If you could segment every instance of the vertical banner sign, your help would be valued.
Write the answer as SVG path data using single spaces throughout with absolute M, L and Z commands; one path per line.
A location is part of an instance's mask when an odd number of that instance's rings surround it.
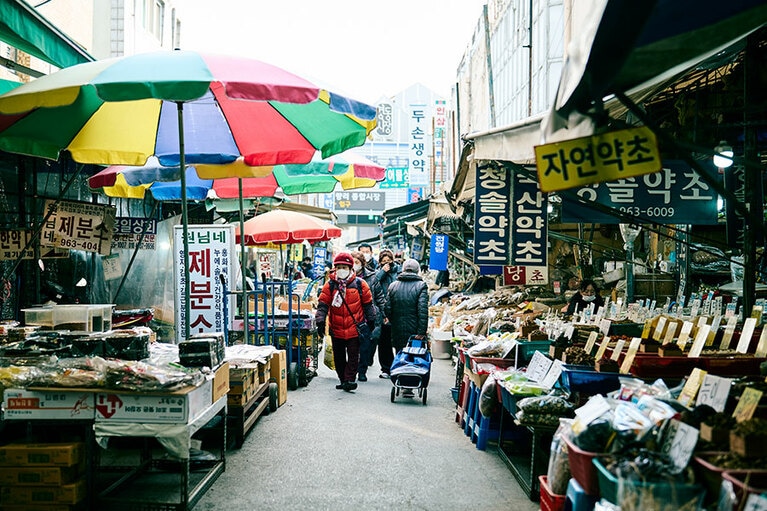
M 45 205 L 45 214 L 54 210 L 43 227 L 40 244 L 44 246 L 51 246 L 66 249 L 86 251 L 108 256 L 111 252 L 111 244 L 115 223 L 116 209 L 111 206 L 93 204 L 89 203 L 46 200 Z
M 429 184 L 429 172 L 427 166 L 427 133 L 430 128 L 429 123 L 426 119 L 425 109 L 426 105 L 410 104 L 408 112 L 408 124 L 409 130 L 408 141 L 409 171 L 410 186 L 424 186 Z
M 220 278 L 223 274 L 225 281 L 233 286 L 236 281 L 235 265 L 237 254 L 235 248 L 234 225 L 189 225 L 188 230 L 190 311 L 185 311 L 184 250 L 182 226 L 174 226 L 174 269 L 176 294 L 175 298 L 176 336 L 177 343 L 183 339 L 187 319 L 190 320 L 190 334 L 223 332 L 226 321 L 231 326 L 236 304 L 235 295 L 225 296 L 225 290 Z M 228 300 L 229 319 L 224 317 L 224 300 Z
M 424 254 L 424 243 L 422 237 L 415 237 L 412 242 L 411 251 L 411 255 L 410 257 L 420 262 L 423 258 Z
M 445 100 L 436 100 L 435 104 L 433 121 L 434 125 L 433 135 L 434 159 L 434 164 L 435 174 L 434 178 L 435 184 L 443 182 L 446 178 L 444 149 L 445 145 L 447 121 L 447 109 Z
M 513 265 L 542 267 L 547 268 L 547 196 L 539 190 L 537 182 L 532 180 L 518 173 L 514 173 L 512 195 L 513 199 L 512 210 L 511 243 L 511 260 Z
M 492 162 L 477 165 L 475 183 L 474 262 L 480 269 L 480 274 L 487 275 L 502 275 L 503 267 L 509 263 L 510 257 L 509 226 L 510 210 L 510 194 L 511 182 L 506 169 Z
M 412 188 L 408 188 L 407 203 L 410 204 L 418 202 L 424 198 L 424 188 L 420 187 L 416 188 L 410 187 Z
M 380 140 L 385 141 L 394 141 L 394 127 L 393 106 L 389 103 L 379 103 L 377 106 L 375 137 Z
M 317 278 L 324 275 L 326 266 L 327 254 L 327 249 L 323 247 L 314 247 L 313 251 L 313 255 L 312 264 L 313 264 L 312 271 L 314 278 Z
M 448 252 L 449 246 L 447 234 L 431 234 L 430 247 L 429 270 L 448 270 Z

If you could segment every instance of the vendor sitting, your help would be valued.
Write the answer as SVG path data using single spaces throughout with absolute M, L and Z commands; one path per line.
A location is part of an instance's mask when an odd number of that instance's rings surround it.
M 592 280 L 582 280 L 579 291 L 574 294 L 567 305 L 562 307 L 561 311 L 571 315 L 578 311 L 582 311 L 592 303 L 595 303 L 594 313 L 604 304 L 604 299 L 600 296 L 597 284 Z

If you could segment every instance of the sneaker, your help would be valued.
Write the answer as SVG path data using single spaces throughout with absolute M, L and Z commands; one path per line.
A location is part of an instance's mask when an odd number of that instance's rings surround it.
M 345 384 L 343 383 L 339 384 L 338 384 L 334 387 L 338 390 L 344 390 L 345 388 Z
M 382 372 L 379 376 L 379 378 L 384 379 L 390 379 L 390 377 L 389 373 L 385 372 Z
M 349 392 L 356 390 L 358 386 L 356 382 L 345 382 L 343 385 L 343 390 Z
M 365 374 L 359 374 L 358 379 L 361 382 L 367 382 L 368 380 Z

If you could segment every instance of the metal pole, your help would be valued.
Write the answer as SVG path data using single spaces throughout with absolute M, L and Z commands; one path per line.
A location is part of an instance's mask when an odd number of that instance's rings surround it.
M 239 204 L 240 216 L 239 220 L 240 224 L 240 236 L 241 258 L 242 290 L 242 297 L 241 312 L 243 320 L 244 334 L 244 343 L 249 345 L 249 340 L 250 334 L 248 322 L 248 304 L 247 283 L 245 269 L 246 271 L 246 256 L 245 243 L 244 220 L 244 212 L 243 191 L 242 178 L 238 178 Z
M 188 339 L 190 335 L 190 312 L 191 308 L 190 289 L 189 259 L 188 220 L 186 178 L 183 115 L 183 102 L 177 102 L 179 139 L 179 157 L 181 185 L 182 219 L 183 253 L 184 281 L 183 285 L 184 289 L 184 306 L 185 308 L 183 317 L 184 329 L 184 338 Z

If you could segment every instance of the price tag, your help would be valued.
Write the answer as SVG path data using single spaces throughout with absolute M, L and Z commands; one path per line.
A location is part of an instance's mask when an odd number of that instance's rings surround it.
M 720 344 L 720 349 L 723 350 L 729 349 L 729 346 L 735 330 L 737 322 L 737 316 L 733 315 L 728 317 L 727 325 L 726 325 L 722 340 Z
M 692 346 L 688 354 L 688 357 L 700 357 L 702 351 L 705 345 L 711 326 L 707 325 L 703 325 L 698 331 Z
M 722 319 L 721 315 L 717 314 L 712 321 L 710 331 L 707 338 L 705 345 L 708 347 L 713 345 L 714 341 L 720 325 Z
M 661 344 L 669 344 L 673 342 L 673 339 L 676 333 L 679 322 L 673 321 L 668 324 L 665 336 Z
M 625 339 L 622 339 L 618 340 L 610 358 L 612 360 L 616 362 L 619 360 L 619 357 L 623 348 L 625 344 Z
M 540 382 L 545 376 L 549 370 L 552 364 L 552 360 L 548 358 L 540 352 L 535 351 L 526 371 L 526 375 L 531 381 Z
M 767 356 L 767 327 L 764 327 L 762 330 L 757 347 L 755 353 L 755 357 L 759 358 Z
M 664 332 L 667 322 L 667 317 L 661 316 L 659 318 L 652 337 L 653 340 L 660 341 Z
M 736 420 L 737 422 L 741 422 L 751 419 L 761 399 L 763 392 L 752 388 L 745 388 L 732 415 Z
M 696 405 L 709 405 L 718 412 L 723 412 L 731 389 L 732 380 L 718 376 L 706 374 L 703 379 L 702 383 L 697 395 Z
M 684 321 L 683 325 L 678 338 L 677 343 L 680 349 L 684 350 L 688 339 L 692 330 L 693 326 L 694 326 L 692 322 L 688 321 Z
M 600 331 L 603 335 L 607 335 L 609 334 L 609 330 L 612 322 L 608 319 L 602 319 L 600 322 Z
M 567 339 L 572 339 L 572 336 L 574 332 L 574 326 L 575 325 L 571 324 L 567 326 L 565 330 L 564 335 Z
M 705 376 L 707 375 L 707 372 L 696 367 L 691 373 L 680 394 L 677 401 L 683 405 L 689 407 L 691 403 L 693 403 Z
M 582 406 L 576 409 L 575 413 L 579 421 L 585 426 L 598 419 L 610 411 L 610 405 L 604 396 L 598 394 L 593 396 Z
M 742 353 L 747 353 L 754 330 L 756 323 L 756 318 L 747 318 L 744 322 L 743 328 L 736 349 L 737 352 Z
M 652 331 L 652 323 L 653 323 L 652 319 L 647 319 L 649 320 L 646 320 L 643 329 L 641 338 L 645 339 L 649 339 Z
M 562 370 L 563 363 L 559 360 L 554 360 L 545 376 L 541 381 L 541 385 L 547 389 L 550 389 L 556 384 L 560 377 Z
M 748 496 L 743 511 L 767 511 L 767 494 L 748 494 Z
M 631 339 L 631 341 L 626 355 L 620 368 L 619 372 L 623 374 L 628 374 L 630 370 L 632 364 L 640 345 L 642 340 L 639 336 Z
M 680 421 L 671 419 L 668 423 L 663 435 L 663 439 L 661 443 L 661 452 L 668 455 L 670 457 L 678 471 L 683 470 L 689 463 L 698 440 L 699 431 L 695 428 Z
M 602 340 L 595 356 L 595 360 L 598 361 L 602 359 L 610 341 L 610 337 L 606 336 L 602 339 Z
M 737 304 L 732 302 L 726 305 L 725 312 L 725 317 L 729 317 L 728 318 L 736 316 L 736 312 Z
M 599 334 L 600 333 L 596 331 L 592 331 L 589 336 L 586 344 L 584 348 L 584 349 L 590 356 L 592 353 L 592 351 L 595 343 Z

